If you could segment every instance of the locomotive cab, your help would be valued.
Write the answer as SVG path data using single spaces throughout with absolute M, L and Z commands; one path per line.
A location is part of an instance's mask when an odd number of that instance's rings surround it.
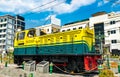
M 14 46 L 23 45 L 24 45 L 25 32 L 26 31 L 20 31 L 22 32 L 17 32 L 16 35 L 14 43 Z

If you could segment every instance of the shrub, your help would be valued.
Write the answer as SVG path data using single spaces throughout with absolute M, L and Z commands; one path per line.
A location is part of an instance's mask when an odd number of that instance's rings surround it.
M 101 70 L 101 71 L 99 75 L 99 77 L 114 77 L 114 73 L 110 70 L 108 69 L 105 69 Z

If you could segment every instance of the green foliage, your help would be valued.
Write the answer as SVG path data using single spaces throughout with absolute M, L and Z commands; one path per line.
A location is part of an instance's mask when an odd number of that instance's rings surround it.
M 105 69 L 101 70 L 101 71 L 99 75 L 99 77 L 114 77 L 114 73 L 110 70 L 108 69 Z
M 120 57 L 116 55 L 112 55 L 111 58 L 118 58 Z

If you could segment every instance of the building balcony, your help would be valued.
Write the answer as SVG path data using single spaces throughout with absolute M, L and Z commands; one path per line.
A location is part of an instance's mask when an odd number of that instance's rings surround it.
M 7 21 L 2 21 L 4 22 L 0 22 L 0 24 L 7 24 Z
M 5 41 L 4 43 L 0 43 L 0 46 L 6 45 Z
M 0 32 L 0 35 L 6 34 L 6 32 Z
M 7 27 L 1 27 L 0 30 L 7 29 Z
M 1 37 L 0 40 L 6 40 L 6 37 Z

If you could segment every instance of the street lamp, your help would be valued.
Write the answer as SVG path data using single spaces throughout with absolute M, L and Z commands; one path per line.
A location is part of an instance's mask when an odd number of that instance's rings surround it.
M 0 52 L 1 64 L 2 62 L 2 49 Z
M 109 56 L 110 58 L 110 53 L 107 49 L 107 58 L 106 56 L 107 60 L 107 68 L 110 69 Z
M 4 47 L 3 49 L 4 41 L 5 40 L 2 40 L 2 44 L 1 55 L 1 62 L 2 64 L 3 52 Z

